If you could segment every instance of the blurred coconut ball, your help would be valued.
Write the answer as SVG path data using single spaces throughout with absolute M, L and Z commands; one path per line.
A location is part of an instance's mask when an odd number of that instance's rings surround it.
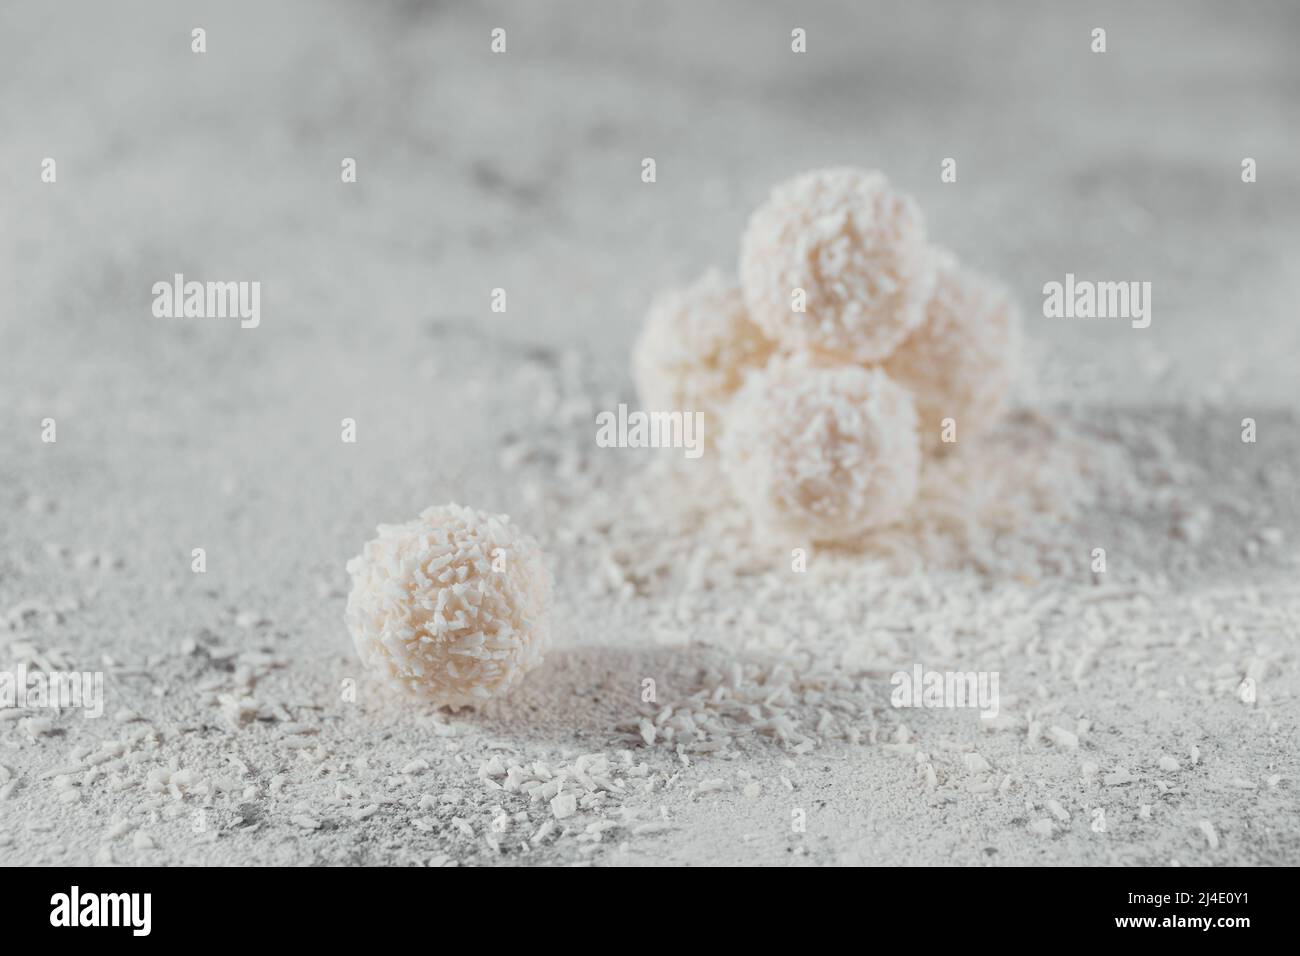
M 451 504 L 425 509 L 418 518 L 400 525 L 380 525 L 374 538 L 346 565 L 352 581 L 345 618 L 361 662 L 390 686 L 447 706 L 478 704 L 503 695 L 540 661 L 548 641 L 552 583 L 540 546 L 505 517 Z
M 633 352 L 633 371 L 640 401 L 646 411 L 698 411 L 707 415 L 705 434 L 711 440 L 717 434 L 721 408 L 741 384 L 747 371 L 762 366 L 774 348 L 749 318 L 738 283 L 713 268 L 685 288 L 661 294 L 652 304 Z
M 805 355 L 775 357 L 765 369 L 751 375 L 728 407 L 720 449 L 721 464 L 735 494 L 746 507 L 760 530 L 787 534 L 799 540 L 848 544 L 870 530 L 900 520 L 917 496 L 921 459 L 912 396 L 878 368 L 828 364 Z
M 940 447 L 944 419 L 953 419 L 957 442 L 990 430 L 997 423 L 1019 367 L 1022 337 L 1019 315 L 1005 290 L 995 282 L 963 267 L 950 251 L 936 249 L 937 277 L 934 295 L 926 306 L 924 321 L 883 364 L 890 377 L 913 392 L 923 447 Z
M 920 322 L 934 284 L 934 258 L 927 246 L 925 228 L 919 208 L 909 196 L 895 191 L 881 172 L 849 168 L 832 168 L 805 173 L 776 186 L 767 202 L 752 214 L 741 241 L 740 278 L 751 319 L 785 351 L 810 350 L 868 364 L 886 358 Z M 804 311 L 796 311 L 797 290 L 802 290 Z

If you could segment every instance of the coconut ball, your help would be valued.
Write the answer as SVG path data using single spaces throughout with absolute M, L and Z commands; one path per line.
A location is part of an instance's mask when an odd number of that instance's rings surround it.
M 987 431 L 996 423 L 1019 368 L 1021 344 L 1020 318 L 1004 288 L 960 265 L 955 256 L 946 250 L 935 250 L 938 270 L 935 294 L 926 307 L 924 321 L 883 365 L 891 377 L 914 393 L 923 445 L 933 447 L 940 445 L 944 418 L 954 419 L 957 441 Z
M 726 429 L 721 440 L 721 463 L 738 499 L 746 505 L 760 530 L 779 532 L 805 541 L 849 543 L 868 530 L 900 520 L 916 497 L 921 459 L 912 397 L 879 369 L 851 365 L 835 366 L 802 356 L 777 358 L 747 380 L 727 409 Z
M 894 190 L 881 172 L 847 168 L 834 168 L 802 174 L 775 187 L 768 201 L 751 216 L 741 243 L 740 277 L 750 315 L 763 332 L 787 351 L 807 349 L 865 363 L 878 361 L 889 355 L 920 322 L 934 283 L 934 260 L 926 244 L 925 228 L 919 208 L 910 197 Z M 795 311 L 794 290 L 803 290 L 805 312 Z
M 652 304 L 633 352 L 633 372 L 642 406 L 648 411 L 698 411 L 708 416 L 706 434 L 715 433 L 720 409 L 740 385 L 747 370 L 762 366 L 775 348 L 749 319 L 739 285 L 715 269 L 707 272 L 688 287 L 661 294 Z
M 377 534 L 347 566 L 352 582 L 345 619 L 361 661 L 389 685 L 446 706 L 477 704 L 503 695 L 540 661 L 548 641 L 552 583 L 539 544 L 505 517 L 453 504 L 425 509 L 417 518 L 403 524 L 378 526 Z

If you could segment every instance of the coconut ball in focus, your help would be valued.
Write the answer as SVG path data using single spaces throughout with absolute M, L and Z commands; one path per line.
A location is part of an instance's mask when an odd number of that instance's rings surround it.
M 447 706 L 477 704 L 503 695 L 540 661 L 548 641 L 552 583 L 539 544 L 504 517 L 453 504 L 425 509 L 417 518 L 401 525 L 379 525 L 378 533 L 347 566 L 352 582 L 345 619 L 361 661 L 390 685 Z
M 957 442 L 990 429 L 998 419 L 1019 367 L 1021 340 L 1020 318 L 1005 290 L 996 283 L 962 267 L 954 255 L 945 250 L 936 250 L 937 278 L 934 294 L 926 308 L 924 321 L 883 365 L 892 379 L 912 391 L 916 403 L 922 446 L 939 447 L 944 418 L 954 419 Z
M 851 365 L 831 366 L 805 356 L 775 358 L 765 369 L 750 376 L 728 407 L 726 426 L 721 441 L 721 463 L 738 499 L 746 505 L 760 530 L 773 531 L 816 542 L 849 542 L 868 530 L 900 520 L 917 496 L 920 460 L 915 411 L 911 395 L 880 370 Z
M 774 349 L 748 317 L 739 285 L 716 270 L 710 270 L 686 288 L 662 294 L 652 304 L 633 352 L 633 371 L 641 404 L 646 411 L 699 411 L 708 416 L 706 435 L 717 434 L 717 413 L 742 382 L 746 372 L 763 364 Z
M 741 242 L 740 277 L 751 318 L 766 335 L 788 351 L 807 349 L 858 362 L 876 362 L 888 356 L 920 321 L 934 282 L 934 258 L 927 246 L 922 215 L 912 198 L 894 190 L 882 173 L 850 168 L 835 168 L 804 173 L 775 187 L 768 201 L 751 216 Z M 806 294 L 805 312 L 795 311 L 792 296 L 797 288 Z

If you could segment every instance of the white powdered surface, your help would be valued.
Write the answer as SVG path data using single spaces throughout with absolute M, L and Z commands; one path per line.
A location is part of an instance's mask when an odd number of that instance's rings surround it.
M 0 666 L 103 671 L 106 713 L 0 712 L 0 862 L 159 864 L 1298 864 L 1300 436 L 1294 390 L 1297 195 L 1280 169 L 1297 150 L 1295 125 L 1276 122 L 1297 75 L 1284 11 L 1250 21 L 1178 4 L 1187 35 L 1166 35 L 1173 8 L 1109 14 L 1114 56 L 1068 65 L 1086 30 L 1063 13 L 997 20 L 926 7 L 882 17 L 828 2 L 810 23 L 810 53 L 792 68 L 788 16 L 772 7 L 738 19 L 742 4 L 674 7 L 641 30 L 587 7 L 308 7 L 223 5 L 203 13 L 211 51 L 198 61 L 187 50 L 191 13 L 32 3 L 0 12 L 0 59 L 24 81 L 0 88 L 6 228 L 0 232 L 0 606 Z M 1033 372 L 1002 430 L 929 471 L 914 519 L 850 552 L 814 549 L 794 572 L 791 542 L 753 537 L 706 453 L 596 448 L 594 414 L 633 399 L 627 355 L 655 289 L 734 262 L 736 236 L 773 181 L 830 162 L 881 166 L 926 209 L 932 236 L 1009 285 L 1026 314 Z M 343 623 L 348 560 L 381 524 L 451 500 L 508 515 L 540 540 L 555 573 L 554 650 L 512 695 L 481 712 L 449 712 L 393 699 L 359 669 Z M 1039 290 L 1066 272 L 1156 282 L 1153 326 L 1041 320 Z M 263 281 L 262 326 L 151 318 L 149 286 L 180 271 L 197 278 Z M 1000 713 L 891 707 L 890 674 L 914 666 L 999 673 Z M 963 161 L 960 187 L 939 185 L 935 170 L 951 150 Z M 498 21 L 510 28 L 510 54 L 492 60 L 486 38 Z M 1158 122 L 1112 108 L 1138 89 Z M 1260 183 L 1237 182 L 1238 155 L 1260 155 Z M 46 154 L 59 158 L 59 185 L 42 186 L 34 173 Z M 359 183 L 338 183 L 339 157 L 359 157 Z M 639 159 L 658 156 L 659 182 L 639 183 Z M 509 289 L 509 312 L 488 311 L 492 288 Z M 39 442 L 44 417 L 58 419 L 58 444 Z M 1240 442 L 1241 418 L 1257 419 L 1259 442 Z M 339 442 L 343 417 L 357 419 L 358 443 Z M 207 573 L 190 572 L 192 548 L 207 549 Z

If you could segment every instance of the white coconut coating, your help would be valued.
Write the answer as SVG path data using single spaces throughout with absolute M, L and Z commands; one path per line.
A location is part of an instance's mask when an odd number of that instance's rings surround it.
M 686 287 L 659 295 L 651 305 L 633 353 L 633 372 L 642 407 L 648 411 L 698 411 L 707 415 L 706 435 L 716 435 L 720 409 L 741 384 L 747 371 L 762 366 L 775 348 L 749 319 L 739 285 L 714 268 Z
M 540 661 L 548 641 L 552 583 L 540 546 L 505 517 L 453 504 L 425 509 L 418 518 L 400 525 L 379 525 L 377 534 L 347 566 L 352 582 L 345 619 L 362 662 L 392 687 L 446 706 L 477 704 L 503 695 Z
M 726 426 L 721 441 L 721 463 L 738 499 L 746 505 L 760 531 L 780 533 L 796 541 L 851 543 L 868 530 L 900 520 L 916 497 L 921 459 L 912 397 L 878 368 L 825 364 L 804 356 L 774 358 L 766 368 L 750 376 L 728 407 Z
M 805 173 L 775 187 L 768 201 L 752 214 L 741 242 L 740 279 L 751 318 L 766 335 L 787 351 L 810 350 L 864 363 L 880 361 L 890 354 L 920 321 L 934 282 L 934 260 L 928 249 L 922 215 L 912 198 L 894 190 L 881 172 L 847 168 L 834 168 Z M 792 295 L 797 288 L 806 294 L 805 312 L 795 311 Z
M 1022 339 L 1019 315 L 1005 290 L 995 282 L 961 266 L 955 255 L 939 248 L 935 252 L 938 269 L 935 293 L 925 309 L 925 319 L 883 365 L 891 377 L 913 393 L 923 447 L 939 446 L 943 419 L 950 418 L 955 421 L 957 443 L 989 430 L 999 418 L 1019 368 Z

